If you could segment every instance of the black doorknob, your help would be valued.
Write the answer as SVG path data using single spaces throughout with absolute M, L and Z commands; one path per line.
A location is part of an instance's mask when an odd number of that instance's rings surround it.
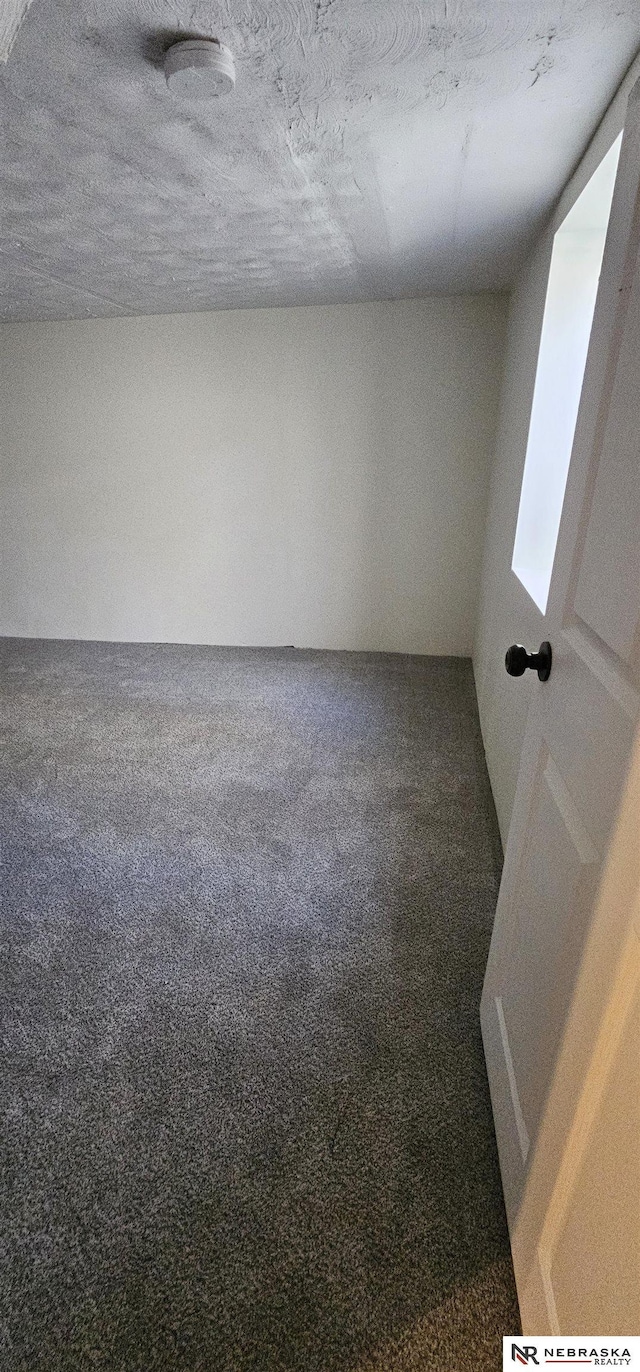
M 538 653 L 529 654 L 525 648 L 519 644 L 511 645 L 507 650 L 505 657 L 505 667 L 509 674 L 517 677 L 522 676 L 527 669 L 537 670 L 538 676 L 541 681 L 547 681 L 550 675 L 552 663 L 552 650 L 549 642 L 545 641 L 541 644 Z

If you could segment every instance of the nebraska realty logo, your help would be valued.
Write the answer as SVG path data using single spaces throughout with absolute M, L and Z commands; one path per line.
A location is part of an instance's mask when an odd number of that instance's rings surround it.
M 609 1337 L 564 1336 L 561 1342 L 545 1337 L 528 1336 L 503 1338 L 503 1372 L 521 1367 L 566 1366 L 616 1367 L 636 1369 L 640 1372 L 640 1336 L 614 1339 Z

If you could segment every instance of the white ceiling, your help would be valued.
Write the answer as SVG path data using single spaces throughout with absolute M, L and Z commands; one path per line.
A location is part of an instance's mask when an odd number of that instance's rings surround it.
M 0 168 L 2 317 L 9 319 L 59 318 L 371 299 L 500 287 L 508 284 L 542 219 L 547 216 L 640 43 L 640 0 L 255 0 L 33 0 L 0 77 L 6 147 Z M 235 94 L 217 101 L 181 103 L 165 88 L 161 55 L 173 38 L 189 35 L 218 37 L 232 48 L 238 69 Z

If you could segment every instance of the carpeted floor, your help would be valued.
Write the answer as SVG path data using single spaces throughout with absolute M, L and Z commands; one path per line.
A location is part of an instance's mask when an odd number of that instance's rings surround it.
M 85 1369 L 113 1372 L 493 1372 L 501 1365 L 500 1340 L 518 1320 L 478 1021 L 478 1006 L 499 874 L 500 848 L 479 733 L 471 668 L 466 660 L 341 653 L 5 640 L 3 792 L 6 1021 L 2 1092 L 9 1204 L 3 1276 L 3 1372 Z

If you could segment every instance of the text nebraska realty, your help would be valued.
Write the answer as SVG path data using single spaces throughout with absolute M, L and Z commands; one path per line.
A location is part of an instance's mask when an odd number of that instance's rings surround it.
M 557 1363 L 582 1361 L 601 1366 L 631 1366 L 631 1354 L 629 1349 L 625 1347 L 604 1347 L 599 1349 L 595 1348 L 579 1347 L 574 1348 L 544 1347 L 544 1361 Z M 541 1350 L 525 1346 L 521 1348 L 514 1344 L 512 1348 L 512 1357 L 514 1361 L 538 1365 L 538 1360 L 536 1354 Z

